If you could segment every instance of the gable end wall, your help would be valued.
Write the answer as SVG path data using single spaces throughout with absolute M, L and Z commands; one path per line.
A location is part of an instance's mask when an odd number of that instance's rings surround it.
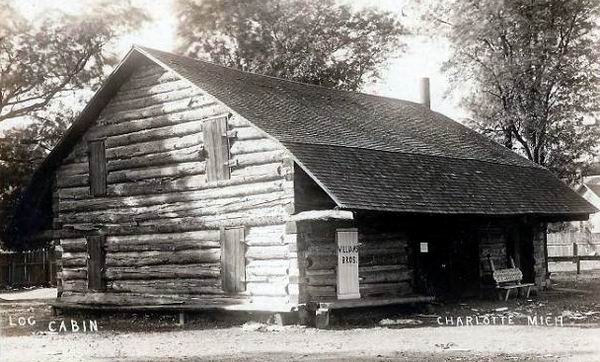
M 231 111 L 204 92 L 155 65 L 141 68 L 126 81 L 61 165 L 57 173 L 54 225 L 62 248 L 62 298 L 63 302 L 119 304 L 159 304 L 177 301 L 202 304 L 256 303 L 267 302 L 272 306 L 296 302 L 288 291 L 290 263 L 294 263 L 289 244 L 295 244 L 293 236 L 285 235 L 285 224 L 294 209 L 293 166 L 289 153 L 242 118 L 231 115 Z M 245 226 L 246 264 L 246 292 L 234 296 L 225 294 L 221 287 L 220 258 L 220 227 Z M 231 176 L 229 180 L 207 182 L 202 132 L 203 122 L 216 117 L 229 117 Z M 102 293 L 92 293 L 87 289 L 86 250 L 86 234 L 106 234 L 106 290 Z M 107 197 L 90 197 L 87 142 L 94 139 L 105 139 L 107 161 Z

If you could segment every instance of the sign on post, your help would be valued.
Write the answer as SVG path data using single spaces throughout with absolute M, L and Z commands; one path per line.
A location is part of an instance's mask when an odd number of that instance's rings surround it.
M 358 232 L 356 228 L 351 229 L 340 229 L 336 230 L 336 240 L 338 251 L 337 282 L 337 299 L 360 299 L 359 284 L 359 270 L 358 237 Z

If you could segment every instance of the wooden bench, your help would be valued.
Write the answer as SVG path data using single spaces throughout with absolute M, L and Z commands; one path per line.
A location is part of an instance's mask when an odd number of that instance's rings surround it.
M 495 288 L 499 290 L 506 290 L 506 294 L 503 301 L 507 301 L 512 290 L 516 290 L 518 296 L 519 290 L 527 288 L 526 297 L 529 297 L 531 289 L 535 284 L 533 283 L 521 283 L 523 275 L 520 269 L 516 267 L 512 258 L 510 258 L 512 268 L 502 269 L 496 269 L 493 261 L 488 254 L 488 258 L 492 271 L 492 277 L 495 283 Z M 499 299 L 502 300 L 502 294 L 499 292 Z
M 429 303 L 434 301 L 436 297 L 417 295 L 411 295 L 409 296 L 390 298 L 357 299 L 343 300 L 337 300 L 329 302 L 309 302 L 299 308 L 300 323 L 304 325 L 313 325 L 318 328 L 327 328 L 329 324 L 329 314 L 330 310 L 339 309 L 374 307 L 406 304 Z

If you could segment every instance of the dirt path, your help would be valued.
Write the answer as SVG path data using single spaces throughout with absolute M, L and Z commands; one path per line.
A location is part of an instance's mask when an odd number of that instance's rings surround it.
M 155 333 L 124 333 L 102 332 L 94 334 L 47 334 L 22 337 L 3 337 L 0 343 L 1 361 L 104 361 L 108 360 L 137 361 L 237 360 L 261 359 L 274 361 L 287 359 L 306 360 L 324 359 L 411 360 L 550 360 L 597 361 L 600 356 L 600 328 L 561 327 L 491 326 L 481 327 L 432 327 L 399 329 L 377 328 L 342 330 L 319 330 L 294 326 L 274 331 L 264 332 L 237 327 L 212 330 L 189 330 Z
M 57 294 L 57 288 L 36 288 L 28 290 L 8 291 L 2 291 L 0 294 L 0 301 L 31 300 L 48 299 L 52 299 L 56 298 Z
M 508 302 L 489 300 L 465 300 L 458 303 L 434 305 L 428 312 L 391 308 L 345 311 L 332 315 L 334 330 L 320 330 L 295 326 L 281 327 L 247 323 L 212 312 L 191 319 L 183 329 L 176 326 L 177 318 L 173 315 L 133 313 L 125 315 L 97 314 L 73 315 L 61 317 L 53 316 L 46 300 L 0 300 L 0 361 L 123 361 L 262 360 L 271 361 L 294 360 L 363 360 L 438 361 L 454 360 L 469 361 L 537 360 L 548 361 L 600 361 L 600 279 L 596 275 L 566 276 L 556 280 L 556 288 L 531 299 L 512 299 Z M 514 325 L 466 326 L 469 317 L 514 317 Z M 557 317 L 563 320 L 563 326 L 529 326 L 527 316 L 548 317 L 552 325 Z M 49 333 L 49 327 L 59 331 L 61 321 L 65 321 L 65 331 Z M 89 319 L 96 322 L 99 330 L 90 332 Z M 454 318 L 451 324 L 460 326 L 439 325 L 438 321 L 446 322 L 446 318 Z M 78 330 L 74 332 L 70 319 L 76 320 Z M 34 325 L 27 325 L 29 316 L 36 320 Z M 382 327 L 380 322 L 388 320 L 389 327 Z M 88 330 L 83 332 L 84 320 Z

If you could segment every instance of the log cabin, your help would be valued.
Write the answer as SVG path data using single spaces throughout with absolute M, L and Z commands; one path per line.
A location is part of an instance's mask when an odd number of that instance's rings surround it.
M 419 103 L 310 85 L 231 69 L 211 63 L 134 45 L 36 172 L 21 206 L 16 226 L 24 236 L 50 230 L 60 256 L 61 307 L 184 308 L 217 308 L 271 312 L 290 311 L 316 303 L 352 307 L 422 301 L 478 292 L 490 282 L 490 259 L 498 269 L 508 267 L 511 258 L 522 271 L 524 280 L 543 288 L 547 276 L 546 223 L 586 219 L 595 209 L 547 170 Z

